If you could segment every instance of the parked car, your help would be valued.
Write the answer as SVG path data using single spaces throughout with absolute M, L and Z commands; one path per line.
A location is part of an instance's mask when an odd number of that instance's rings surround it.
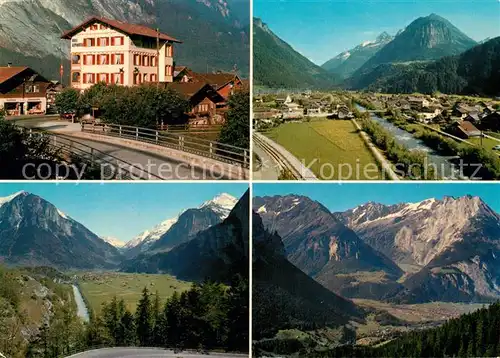
M 498 151 L 500 151 L 500 145 L 496 145 L 498 146 L 493 147 L 493 150 Z

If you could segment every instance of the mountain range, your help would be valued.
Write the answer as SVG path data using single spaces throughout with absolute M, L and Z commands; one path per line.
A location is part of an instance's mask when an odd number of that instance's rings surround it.
M 177 274 L 189 277 L 182 272 L 196 267 L 195 273 L 199 275 L 208 274 L 214 264 L 218 268 L 230 262 L 234 255 L 239 255 L 233 264 L 240 265 L 242 260 L 241 251 L 248 247 L 248 223 L 243 222 L 244 203 L 227 194 L 221 194 L 197 207 L 185 210 L 174 220 L 168 220 L 130 242 L 126 244 L 114 238 L 98 236 L 42 198 L 26 192 L 20 192 L 4 198 L 0 198 L 0 261 L 11 265 L 34 266 L 49 266 L 61 269 L 117 269 L 125 264 L 129 266 L 135 262 L 154 264 L 156 254 L 172 253 L 176 257 L 182 256 L 181 260 L 171 267 Z M 178 253 L 193 250 L 185 256 Z M 222 259 L 222 263 L 215 259 L 216 254 Z M 193 248 L 191 241 L 199 245 Z M 198 259 L 194 262 L 194 256 L 198 254 Z
M 253 36 L 254 80 L 256 85 L 271 88 L 286 88 L 290 89 L 297 88 L 332 88 L 338 80 L 335 76 L 313 63 L 294 49 L 287 43 L 280 38 L 260 19 L 254 17 Z
M 221 222 L 227 217 L 236 204 L 238 200 L 229 194 L 223 193 L 204 203 L 200 207 L 184 210 L 175 217 L 167 220 L 161 223 L 152 229 L 144 232 L 126 244 L 124 254 L 128 259 L 133 258 L 141 254 L 163 251 L 168 251 L 181 244 L 192 239 L 197 233 Z
M 65 269 L 111 269 L 117 266 L 121 260 L 121 254 L 116 248 L 103 240 L 81 224 L 66 215 L 49 202 L 35 195 L 25 192 L 21 192 L 0 200 L 0 261 L 13 265 L 34 266 L 53 266 Z
M 250 4 L 248 0 L 227 0 L 223 2 L 214 0 L 57 0 L 1 0 L 0 5 L 0 61 L 5 64 L 11 62 L 16 65 L 29 65 L 49 79 L 59 79 L 59 67 L 62 57 L 67 70 L 69 65 L 69 43 L 60 39 L 61 34 L 92 16 L 101 16 L 131 23 L 138 23 L 159 29 L 183 41 L 176 49 L 176 63 L 200 72 L 220 70 L 231 71 L 236 64 L 242 76 L 249 76 L 249 23 Z
M 254 19 L 255 64 L 254 73 L 256 84 L 274 88 L 314 88 L 318 89 L 337 87 L 355 90 L 365 90 L 393 93 L 409 93 L 416 92 L 431 93 L 437 91 L 445 93 L 498 95 L 500 90 L 498 69 L 500 65 L 497 37 L 478 43 L 466 35 L 446 19 L 436 14 L 418 18 L 394 36 L 383 32 L 373 41 L 366 41 L 345 52 L 339 54 L 321 66 L 324 71 L 329 72 L 329 77 L 319 70 L 317 66 L 298 53 L 289 45 L 278 37 L 259 19 Z
M 167 273 L 171 274 L 182 280 L 197 281 L 208 279 L 215 281 L 230 282 L 234 273 L 248 273 L 249 241 L 249 193 L 247 192 L 236 204 L 229 214 L 223 221 L 204 230 L 200 230 L 193 238 L 182 243 L 165 252 L 143 254 L 132 260 L 126 261 L 122 266 L 122 270 L 128 272 Z M 214 202 L 209 202 L 208 206 L 214 206 Z M 233 201 L 226 197 L 228 203 Z M 225 210 L 222 214 L 226 217 Z
M 386 45 L 393 40 L 393 37 L 386 32 L 383 32 L 377 37 L 375 41 L 366 41 L 352 49 L 341 53 L 321 66 L 324 69 L 339 76 L 341 79 L 345 79 L 349 77 L 361 67 Z
M 477 43 L 462 32 L 447 20 L 435 13 L 425 17 L 421 17 L 415 20 L 410 24 L 392 40 L 371 57 L 359 70 L 360 73 L 371 70 L 378 65 L 388 63 L 398 63 L 412 61 L 422 61 L 435 60 L 447 56 L 457 55 L 477 45 Z
M 253 251 L 253 282 L 252 286 L 253 316 L 253 324 L 254 340 L 258 340 L 273 337 L 279 330 L 288 329 L 312 330 L 327 327 L 340 327 L 351 321 L 358 321 L 364 318 L 365 312 L 348 299 L 344 299 L 324 287 L 287 260 L 285 246 L 280 236 L 276 233 L 266 229 L 260 215 L 254 212 L 252 237 Z
M 496 96 L 500 95 L 500 47 L 500 37 L 496 37 L 470 49 L 461 54 L 442 58 L 438 60 L 429 62 L 405 64 L 384 64 L 377 66 L 372 70 L 346 81 L 346 85 L 352 88 L 365 89 L 372 91 L 386 93 L 420 93 L 431 94 L 437 91 L 449 94 L 464 94 L 486 96 Z
M 468 196 L 460 198 L 429 199 L 419 203 L 405 203 L 394 205 L 369 203 L 341 213 L 332 213 L 319 203 L 305 197 L 290 195 L 291 196 L 255 198 L 254 209 L 260 214 L 267 229 L 283 237 L 287 258 L 303 271 L 331 290 L 344 296 L 377 299 L 406 303 L 425 302 L 440 300 L 461 302 L 488 301 L 500 298 L 500 216 L 479 198 Z

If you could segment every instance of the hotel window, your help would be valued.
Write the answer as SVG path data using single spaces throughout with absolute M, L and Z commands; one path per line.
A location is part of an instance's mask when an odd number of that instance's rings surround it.
M 87 73 L 88 74 L 84 74 L 84 83 L 95 83 L 95 74 Z
M 142 59 L 141 55 L 136 54 L 135 56 L 134 54 L 134 65 L 139 66 L 141 66 L 141 57 Z
M 167 65 L 165 70 L 166 76 L 172 76 L 172 67 L 171 65 Z
M 143 66 L 147 66 L 151 65 L 149 63 L 149 56 L 145 55 L 143 55 L 142 58 L 142 64 Z
M 102 73 L 98 75 L 98 82 L 103 82 L 108 83 L 109 78 L 107 74 Z
M 124 55 L 122 54 L 112 54 L 111 57 L 111 64 L 118 65 L 119 65 L 124 63 Z
M 99 64 L 102 65 L 108 65 L 109 63 L 109 55 L 105 54 L 107 55 L 99 55 Z
M 124 37 L 112 37 L 111 40 L 111 45 L 114 46 L 123 46 L 124 44 Z
M 143 81 L 141 82 L 148 82 L 148 74 L 143 74 Z
M 92 25 L 90 29 L 93 31 L 98 30 L 98 26 L 99 25 L 95 24 L 93 25 Z
M 95 39 L 93 38 L 86 38 L 88 39 L 84 39 L 84 47 L 94 47 L 95 45 Z
M 84 65 L 94 65 L 94 56 L 92 55 L 84 55 Z
M 80 72 L 73 72 L 72 75 L 72 82 L 75 83 L 79 83 L 80 81 Z
M 27 86 L 26 87 L 26 92 L 29 93 L 38 93 L 39 91 L 39 85 L 29 85 Z
M 108 38 L 106 37 L 101 37 L 103 38 L 98 38 L 98 46 L 99 46 L 103 47 L 108 46 Z
M 101 24 L 100 27 L 99 25 L 100 30 L 106 30 L 107 29 L 106 26 Z
M 81 62 L 81 57 L 80 55 L 76 55 L 76 54 L 72 56 L 72 64 L 80 64 Z
M 167 45 L 166 48 L 166 57 L 173 57 L 173 46 L 171 45 Z
M 154 68 L 155 66 L 156 68 L 157 64 L 156 56 L 152 56 L 151 60 L 151 64 Z
M 140 84 L 141 82 L 141 77 L 140 73 L 134 73 L 134 84 Z
M 157 78 L 157 75 L 155 74 L 151 74 L 150 79 L 151 82 L 156 82 L 157 80 L 156 76 Z

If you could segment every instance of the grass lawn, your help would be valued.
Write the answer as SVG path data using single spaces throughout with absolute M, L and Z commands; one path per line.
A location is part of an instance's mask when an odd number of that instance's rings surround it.
M 287 123 L 279 126 L 264 134 L 287 149 L 301 161 L 305 160 L 306 166 L 317 158 L 316 162 L 310 167 L 319 179 L 340 180 L 373 180 L 380 179 L 380 172 L 375 159 L 364 143 L 351 121 L 316 120 L 311 122 Z M 364 173 L 364 168 L 369 164 L 367 173 Z
M 500 145 L 500 141 L 488 138 L 482 138 L 482 146 L 487 149 L 491 151 L 493 147 Z M 466 139 L 470 142 L 479 145 L 477 146 L 481 146 L 481 138 L 468 138 L 470 139 Z M 500 153 L 499 151 L 496 151 L 499 155 Z
M 124 299 L 128 309 L 135 313 L 136 305 L 142 294 L 142 291 L 146 286 L 151 293 L 158 291 L 163 304 L 175 291 L 182 292 L 191 287 L 191 283 L 177 280 L 174 276 L 166 275 L 140 274 L 114 273 L 81 273 L 77 275 L 78 281 L 83 295 L 90 305 L 96 312 L 100 312 L 102 303 L 110 301 L 116 295 L 118 299 Z

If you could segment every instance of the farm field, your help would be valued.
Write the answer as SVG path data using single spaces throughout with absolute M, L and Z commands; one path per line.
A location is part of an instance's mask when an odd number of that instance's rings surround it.
M 301 161 L 305 160 L 306 166 L 315 161 L 310 168 L 318 178 L 326 180 L 375 180 L 380 179 L 380 171 L 374 158 L 355 129 L 354 124 L 350 121 L 337 121 L 324 119 L 307 122 L 286 123 L 263 134 L 284 147 Z M 365 174 L 363 168 L 368 168 Z
M 142 291 L 146 286 L 153 295 L 157 290 L 163 303 L 176 291 L 180 293 L 190 288 L 192 283 L 177 280 L 174 276 L 166 275 L 142 274 L 115 273 L 82 273 L 77 274 L 79 286 L 84 297 L 93 310 L 97 313 L 101 310 L 102 303 L 111 301 L 115 294 L 118 299 L 124 299 L 127 307 L 131 312 L 135 312 L 136 305 L 142 294 Z

